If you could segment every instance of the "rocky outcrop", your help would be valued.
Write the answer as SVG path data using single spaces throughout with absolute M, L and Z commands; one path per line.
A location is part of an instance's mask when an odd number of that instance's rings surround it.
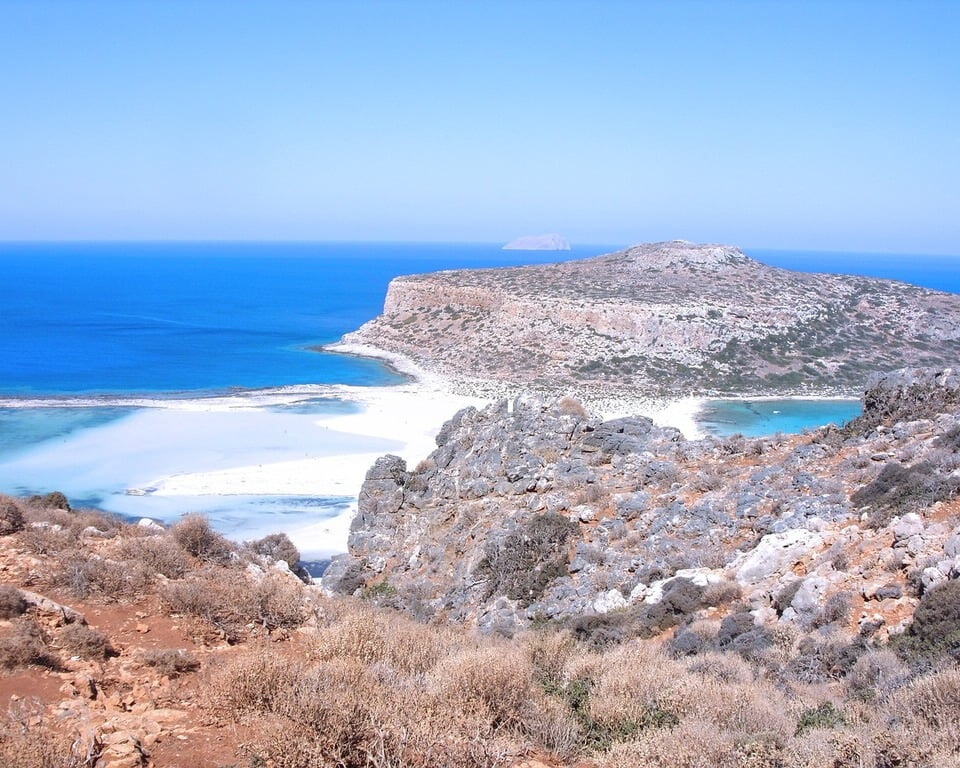
M 824 393 L 853 394 L 862 391 L 871 375 L 903 366 L 960 366 L 960 297 L 887 280 L 794 272 L 760 264 L 733 247 L 673 242 L 638 246 L 592 259 L 504 269 L 458 270 L 398 278 L 390 283 L 382 315 L 343 339 L 411 357 L 417 364 L 460 381 L 486 379 L 542 391 L 628 395 Z
M 826 428 L 808 435 L 754 440 L 737 438 L 685 441 L 676 430 L 657 427 L 644 417 L 599 421 L 569 398 L 546 403 L 529 396 L 455 414 L 438 435 L 436 450 L 415 469 L 395 457 L 382 457 L 366 476 L 347 554 L 333 561 L 323 584 L 337 591 L 371 595 L 420 616 L 473 624 L 485 630 L 509 632 L 541 620 L 574 621 L 584 617 L 636 615 L 651 634 L 704 617 L 721 617 L 735 602 L 758 627 L 788 622 L 807 629 L 833 623 L 850 632 L 885 635 L 903 629 L 923 589 L 960 575 L 960 381 L 950 372 L 906 371 L 877 380 L 868 391 L 865 416 L 844 429 Z M 918 401 L 938 405 L 917 414 Z

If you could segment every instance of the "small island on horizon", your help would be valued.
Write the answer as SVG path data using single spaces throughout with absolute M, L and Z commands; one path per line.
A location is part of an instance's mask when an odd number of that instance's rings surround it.
M 553 233 L 551 234 L 523 236 L 513 240 L 503 246 L 503 250 L 534 250 L 547 251 L 551 250 L 564 251 L 571 250 L 571 245 L 567 239 L 558 234 Z

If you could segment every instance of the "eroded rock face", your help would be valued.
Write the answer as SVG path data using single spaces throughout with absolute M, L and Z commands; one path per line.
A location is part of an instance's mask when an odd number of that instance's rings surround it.
M 677 241 L 640 245 L 592 259 L 504 269 L 460 270 L 396 278 L 389 287 L 382 315 L 343 339 L 347 342 L 367 344 L 407 356 L 420 365 L 459 380 L 491 380 L 551 392 L 576 390 L 585 395 L 660 395 L 680 392 L 764 394 L 814 392 L 850 395 L 863 390 L 870 375 L 905 365 L 960 366 L 960 296 L 879 279 L 794 272 L 762 265 L 733 247 Z
M 633 614 L 643 617 L 651 634 L 675 627 L 710 609 L 715 619 L 737 601 L 740 619 L 760 625 L 787 621 L 807 628 L 845 621 L 845 629 L 884 633 L 902 628 L 917 600 L 917 591 L 960 576 L 960 500 L 951 481 L 960 465 L 960 409 L 953 404 L 959 381 L 930 373 L 916 379 L 942 411 L 918 421 L 895 421 L 914 409 L 884 406 L 885 425 L 862 420 L 855 426 L 787 438 L 684 441 L 676 430 L 656 427 L 645 417 L 599 421 L 569 399 L 546 403 L 531 396 L 457 413 L 439 432 L 436 451 L 412 471 L 398 457 L 381 457 L 367 475 L 349 541 L 349 553 L 335 560 L 324 579 L 325 587 L 349 593 L 384 584 L 382 600 L 418 615 L 470 623 L 484 630 L 509 633 L 536 620 Z M 870 388 L 875 402 L 915 402 L 903 396 L 903 377 L 893 377 Z M 946 391 L 929 393 L 930 381 Z

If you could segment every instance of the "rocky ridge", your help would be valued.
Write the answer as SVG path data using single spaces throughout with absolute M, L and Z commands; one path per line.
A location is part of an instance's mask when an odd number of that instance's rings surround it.
M 595 258 L 555 264 L 496 269 L 456 270 L 397 278 L 390 283 L 382 315 L 343 338 L 345 343 L 369 345 L 410 358 L 417 364 L 461 383 L 507 382 L 521 389 L 557 394 L 571 391 L 588 399 L 593 395 L 676 396 L 684 394 L 858 393 L 872 375 L 904 366 L 942 367 L 960 364 L 960 297 L 893 281 L 851 276 L 794 272 L 761 264 L 732 247 L 675 241 L 637 246 Z
M 905 370 L 878 379 L 865 394 L 863 415 L 842 429 L 824 428 L 808 435 L 751 440 L 740 437 L 690 441 L 641 417 L 600 422 L 569 397 L 548 403 L 528 396 L 458 413 L 439 432 L 436 450 L 413 470 L 397 457 L 383 456 L 367 474 L 349 540 L 349 553 L 333 561 L 323 585 L 336 591 L 367 595 L 426 619 L 461 622 L 508 634 L 542 622 L 627 621 L 650 636 L 675 627 L 673 641 L 693 643 L 718 634 L 721 621 L 736 614 L 740 634 L 788 626 L 807 632 L 823 628 L 880 642 L 906 628 L 924 590 L 960 575 L 960 378 L 953 371 Z

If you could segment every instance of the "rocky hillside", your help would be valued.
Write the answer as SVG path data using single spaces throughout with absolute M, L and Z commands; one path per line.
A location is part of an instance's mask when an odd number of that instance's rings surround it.
M 906 370 L 880 379 L 865 395 L 863 415 L 842 429 L 827 427 L 809 435 L 750 440 L 739 437 L 690 441 L 641 417 L 600 422 L 569 398 L 547 404 L 530 397 L 460 412 L 440 431 L 437 450 L 412 470 L 396 457 L 382 457 L 366 476 L 346 555 L 332 563 L 323 584 L 345 593 L 365 593 L 424 618 L 462 622 L 506 634 L 544 622 L 560 623 L 588 636 L 611 632 L 656 637 L 671 629 L 670 641 L 694 650 L 734 641 L 769 643 L 779 630 L 822 631 L 879 643 L 905 630 L 925 591 L 960 574 L 960 376 L 952 372 Z
M 498 269 L 452 271 L 398 278 L 390 284 L 382 315 L 343 339 L 347 342 L 367 344 L 410 357 L 420 365 L 462 381 L 482 379 L 508 382 L 543 391 L 632 395 L 821 393 L 854 394 L 862 390 L 871 374 L 904 366 L 946 366 L 960 364 L 960 297 L 892 281 L 858 277 L 794 272 L 760 264 L 733 247 L 670 242 L 637 246 L 600 257 L 557 264 Z

